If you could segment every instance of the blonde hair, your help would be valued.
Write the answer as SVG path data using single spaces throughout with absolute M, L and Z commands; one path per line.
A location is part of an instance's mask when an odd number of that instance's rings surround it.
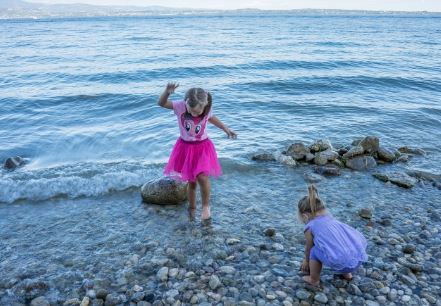
M 324 203 L 323 202 L 319 197 L 317 188 L 313 184 L 308 186 L 308 196 L 304 196 L 298 203 L 298 212 L 299 214 L 310 213 L 311 215 L 311 219 L 315 217 L 317 212 L 321 210 L 325 209 Z
M 203 117 L 207 115 L 209 112 L 211 108 L 212 104 L 212 97 L 210 93 L 201 88 L 190 88 L 186 93 L 184 98 L 189 107 L 192 108 L 196 107 L 198 105 L 206 105 L 204 109 L 204 111 L 201 116 Z

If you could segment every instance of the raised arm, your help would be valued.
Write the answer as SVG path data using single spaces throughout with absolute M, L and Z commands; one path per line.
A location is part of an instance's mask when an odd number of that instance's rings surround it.
M 171 101 L 169 100 L 168 99 L 171 94 L 174 93 L 175 89 L 179 86 L 179 84 L 172 82 L 171 82 L 167 84 L 166 88 L 162 94 L 161 95 L 158 101 L 158 105 L 165 108 L 169 109 L 173 109 L 173 106 Z
M 233 131 L 231 130 L 222 123 L 222 121 L 215 116 L 212 116 L 208 121 L 217 127 L 221 129 L 227 134 L 229 138 L 235 139 L 237 138 L 237 134 Z

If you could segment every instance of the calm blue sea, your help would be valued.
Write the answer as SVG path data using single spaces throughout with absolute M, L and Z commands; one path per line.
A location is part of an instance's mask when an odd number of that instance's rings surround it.
M 0 183 L 0 202 L 11 203 L 21 199 L 32 201 L 61 196 L 71 197 L 103 195 L 112 191 L 138 187 L 148 179 L 159 174 L 178 135 L 178 130 L 173 113 L 158 107 L 156 101 L 168 81 L 175 81 L 181 84 L 173 98 L 181 98 L 187 88 L 196 86 L 205 88 L 213 93 L 215 114 L 238 133 L 238 140 L 232 141 L 212 125 L 209 130 L 226 172 L 247 163 L 251 154 L 259 150 L 283 150 L 286 145 L 294 141 L 308 142 L 318 138 L 328 138 L 334 143 L 349 144 L 354 138 L 366 135 L 377 135 L 383 144 L 393 147 L 407 145 L 423 148 L 429 155 L 408 166 L 437 173 L 441 172 L 441 17 L 437 15 L 314 15 L 262 13 L 258 14 L 234 15 L 90 18 L 78 19 L 0 20 L 0 161 L 19 154 L 27 159 L 27 165 L 13 172 L 1 170 Z

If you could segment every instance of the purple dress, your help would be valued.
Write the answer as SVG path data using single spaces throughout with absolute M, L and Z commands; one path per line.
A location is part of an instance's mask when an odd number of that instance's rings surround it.
M 349 273 L 355 271 L 363 262 L 367 261 L 366 247 L 367 243 L 363 235 L 358 231 L 350 226 L 339 221 L 328 215 L 322 215 L 314 218 L 305 225 L 304 231 L 311 230 L 313 237 L 314 246 L 312 248 L 310 254 L 310 258 L 318 261 L 332 269 L 336 273 Z

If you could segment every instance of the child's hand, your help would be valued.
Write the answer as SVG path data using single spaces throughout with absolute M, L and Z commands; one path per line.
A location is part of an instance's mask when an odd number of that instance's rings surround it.
M 165 90 L 169 96 L 170 95 L 173 94 L 177 87 L 178 89 L 179 85 L 180 84 L 173 82 L 169 82 L 167 85 L 166 90 Z
M 305 259 L 304 259 L 301 266 L 301 271 L 308 274 L 310 273 L 309 266 L 309 261 L 308 261 Z
M 233 131 L 227 128 L 226 131 L 225 131 L 228 136 L 228 138 L 235 139 L 237 138 L 237 134 Z

